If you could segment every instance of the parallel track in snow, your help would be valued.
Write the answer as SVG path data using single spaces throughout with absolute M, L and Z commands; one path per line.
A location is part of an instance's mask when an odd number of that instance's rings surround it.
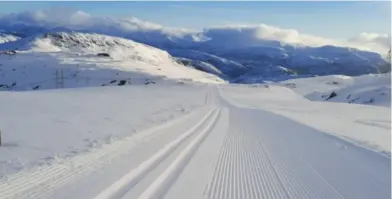
M 193 139 L 191 143 L 176 159 L 163 174 L 156 179 L 151 186 L 147 188 L 139 198 L 152 198 L 157 197 L 158 194 L 166 191 L 170 186 L 170 180 L 173 180 L 181 169 L 186 166 L 186 162 L 192 155 L 192 153 L 211 129 L 217 119 L 220 111 L 216 109 L 205 116 L 200 122 L 176 139 L 169 143 L 164 147 L 137 167 L 131 170 L 120 179 L 97 195 L 94 199 L 117 199 L 121 198 L 129 191 L 152 170 L 162 162 L 166 158 L 181 144 L 188 138 L 194 134 L 200 133 L 197 137 Z
M 219 157 L 212 183 L 208 194 L 208 198 L 213 199 L 222 199 L 247 198 L 251 199 L 262 198 L 289 198 L 287 192 L 280 181 L 273 166 L 271 165 L 265 152 L 259 143 L 257 137 L 251 136 L 244 132 L 232 131 L 228 133 Z
M 142 144 L 161 135 L 173 126 L 184 122 L 200 113 L 200 111 L 196 111 L 187 115 L 167 123 L 130 136 L 107 145 L 102 148 L 96 149 L 92 152 L 76 156 L 66 160 L 68 162 L 72 162 L 71 166 L 67 164 L 58 164 L 44 165 L 37 168 L 20 172 L 10 176 L 6 179 L 0 181 L 0 199 L 15 199 L 32 198 L 37 199 L 46 198 L 63 186 L 74 182 L 88 175 L 106 165 L 116 158 L 133 150 Z M 190 130 L 191 132 L 199 127 L 203 123 L 201 122 L 194 125 Z M 201 120 L 204 121 L 214 111 L 212 110 Z
M 300 125 L 283 117 L 257 110 L 235 107 L 231 107 L 230 126 L 215 165 L 215 170 L 208 187 L 206 198 L 211 199 L 257 199 L 261 198 L 278 199 L 338 199 L 357 198 L 353 192 L 341 191 L 353 187 L 364 187 L 354 191 L 370 194 L 379 188 L 382 192 L 372 194 L 378 194 L 384 198 L 388 185 L 384 183 L 387 176 L 383 178 L 382 186 L 377 187 L 374 180 L 367 182 L 367 180 L 374 177 L 371 171 L 364 172 L 359 164 L 350 161 L 362 161 L 367 164 L 360 148 L 355 148 L 348 154 L 344 154 L 337 148 L 330 144 L 332 140 L 326 139 L 321 133 L 307 127 L 301 126 L 295 129 L 302 129 L 305 133 L 298 132 L 294 133 L 287 127 Z M 350 175 L 359 176 L 364 180 L 359 182 L 349 178 L 340 177 L 341 183 L 327 175 L 337 176 L 346 174 Z M 318 151 L 327 156 L 316 158 L 320 161 L 326 161 L 324 165 L 314 162 L 312 150 Z M 305 141 L 319 143 L 319 148 L 310 148 Z M 350 171 L 345 171 L 348 165 L 353 166 Z M 336 168 L 336 171 L 325 169 L 329 167 Z M 280 126 L 279 121 L 288 126 Z M 344 161 L 340 160 L 341 156 L 345 156 Z M 275 129 L 286 129 L 285 131 Z

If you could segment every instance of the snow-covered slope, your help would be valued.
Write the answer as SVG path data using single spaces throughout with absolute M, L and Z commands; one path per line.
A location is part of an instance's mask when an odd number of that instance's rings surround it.
M 8 42 L 15 41 L 21 38 L 18 37 L 13 35 L 2 33 L 0 31 L 0 44 Z
M 197 69 L 208 73 L 214 74 L 218 76 L 225 77 L 222 72 L 213 65 L 206 62 L 201 61 L 197 60 L 188 59 L 186 58 L 176 57 L 175 60 L 183 65 Z
M 29 37 L 13 42 L 1 44 L 0 49 L 4 51 L 0 56 L 0 84 L 3 89 L 21 90 L 30 89 L 43 89 L 61 87 L 95 86 L 125 84 L 146 83 L 151 80 L 156 81 L 165 79 L 172 80 L 184 80 L 211 83 L 219 83 L 224 82 L 219 78 L 211 74 L 187 67 L 178 63 L 165 51 L 129 40 L 121 38 L 95 34 L 71 32 L 55 32 Z
M 279 83 L 294 90 L 295 91 L 300 94 L 311 100 L 333 102 L 364 104 L 391 107 L 391 76 L 390 72 L 385 74 L 381 74 L 365 75 L 353 77 L 340 75 L 327 76 L 303 78 L 293 79 L 280 82 Z
M 176 57 L 185 58 L 197 61 L 205 62 L 212 65 L 228 78 L 233 78 L 246 72 L 248 70 L 243 65 L 238 62 L 226 59 L 215 55 L 200 51 L 196 50 L 178 49 L 176 50 L 170 50 L 169 53 L 174 56 Z

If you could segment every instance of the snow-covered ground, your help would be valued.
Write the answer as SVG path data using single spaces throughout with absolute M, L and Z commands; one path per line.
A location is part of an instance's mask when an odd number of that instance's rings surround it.
M 3 198 L 76 198 L 112 199 L 127 198 L 169 198 L 254 199 L 258 198 L 329 199 L 365 199 L 372 198 L 385 199 L 390 198 L 390 167 L 391 111 L 389 107 L 310 101 L 292 90 L 283 86 L 247 85 L 231 85 L 179 84 L 167 82 L 153 85 L 129 85 L 122 87 L 85 88 L 53 90 L 31 92 L 0 92 L 0 124 L 3 137 L 3 145 L 0 149 L 1 172 L 0 189 Z

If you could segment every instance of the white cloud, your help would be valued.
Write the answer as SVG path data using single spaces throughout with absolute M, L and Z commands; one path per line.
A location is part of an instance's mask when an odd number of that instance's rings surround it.
M 381 53 L 386 53 L 391 47 L 391 35 L 384 34 L 370 33 L 362 33 L 357 36 L 349 39 L 348 38 L 348 43 L 354 46 L 358 46 L 359 47 L 361 46 L 366 49 L 366 48 L 370 50 L 375 50 Z
M 256 25 L 232 25 L 221 27 L 217 27 L 203 30 L 207 35 L 217 39 L 220 38 L 240 40 L 243 42 L 247 41 L 253 43 L 258 42 L 264 40 L 272 40 L 279 41 L 284 44 L 304 45 L 309 46 L 337 45 L 335 44 L 337 43 L 333 40 L 315 36 L 303 34 L 300 34 L 297 30 L 291 29 L 284 29 L 277 27 L 264 24 L 260 24 Z
M 67 8 L 56 7 L 46 10 L 27 11 L 20 13 L 14 13 L 6 15 L 1 16 L 0 20 L 2 24 L 12 25 L 19 24 L 30 25 L 53 26 L 73 25 L 80 24 L 86 24 L 91 18 L 91 16 L 84 12 Z
M 8 25 L 7 26 L 22 24 L 24 25 L 37 26 L 41 26 L 49 28 L 60 27 L 77 28 L 81 29 L 86 28 L 92 28 L 90 27 L 105 29 L 121 29 L 125 31 L 168 31 L 165 29 L 170 29 L 170 31 L 174 31 L 176 29 L 167 28 L 155 23 L 144 21 L 134 17 L 123 19 L 116 19 L 108 17 L 98 17 L 92 16 L 82 11 L 68 8 L 60 7 L 55 7 L 49 9 L 43 10 L 29 11 L 18 13 L 7 14 L 0 17 L 0 26 Z M 183 29 L 178 31 L 183 32 Z
M 284 44 L 317 47 L 326 45 L 330 45 L 355 48 L 383 53 L 387 52 L 390 47 L 391 41 L 390 35 L 373 33 L 362 33 L 357 36 L 347 39 L 337 40 L 301 33 L 294 29 L 286 29 L 259 23 L 258 25 L 232 25 L 220 27 L 216 27 L 204 30 L 205 34 L 212 39 L 234 41 L 245 44 L 253 44 L 265 40 L 279 41 Z
M 9 14 L 0 16 L 0 29 L 7 27 L 12 27 L 18 24 L 50 28 L 61 27 L 84 31 L 91 31 L 118 36 L 130 36 L 140 38 L 144 38 L 157 41 L 163 38 L 170 39 L 174 38 L 181 39 L 187 39 L 191 41 L 204 41 L 206 37 L 211 41 L 218 43 L 226 43 L 248 45 L 252 45 L 268 41 L 278 41 L 284 44 L 288 44 L 317 47 L 319 46 L 328 45 L 351 47 L 382 53 L 386 52 L 390 47 L 391 39 L 390 35 L 371 33 L 362 33 L 349 39 L 335 40 L 307 34 L 301 33 L 294 29 L 286 29 L 274 26 L 264 24 L 250 25 L 234 25 L 204 29 L 202 32 L 193 32 L 189 30 L 183 29 L 165 27 L 161 25 L 141 20 L 133 17 L 124 19 L 116 19 L 108 17 L 98 17 L 92 16 L 82 11 L 58 7 L 45 10 L 40 10 Z

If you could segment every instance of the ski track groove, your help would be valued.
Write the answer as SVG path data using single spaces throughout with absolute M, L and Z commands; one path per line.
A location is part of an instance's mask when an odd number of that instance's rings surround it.
M 313 166 L 310 165 L 312 164 L 308 164 L 308 165 L 314 173 L 316 173 L 319 178 L 323 180 L 322 181 L 328 185 L 328 187 L 330 187 L 340 198 L 341 199 L 345 199 L 345 197 L 333 186 L 318 172 L 317 171 Z
M 212 186 L 215 185 L 219 182 L 217 182 L 218 177 L 215 174 L 206 186 L 206 190 L 204 196 L 204 198 L 210 198 L 212 190 L 216 189 L 216 186 Z M 225 147 L 225 139 L 228 137 L 224 137 L 223 142 L 221 143 L 223 143 L 220 149 L 217 157 L 214 164 L 214 173 L 222 166 L 222 160 L 221 162 L 222 156 L 219 156 L 220 152 L 221 154 Z
M 245 163 L 246 159 L 245 157 L 244 161 L 240 161 L 239 164 L 240 165 L 239 167 L 241 172 L 240 176 L 241 182 L 246 182 L 241 184 L 242 185 L 240 190 L 240 194 L 239 194 L 238 198 L 247 198 L 246 195 L 247 191 L 248 192 L 246 184 L 247 185 L 248 183 L 246 177 L 247 176 L 245 172 L 247 170 L 243 167 L 245 167 Z M 239 157 L 244 157 L 244 152 L 246 152 L 246 150 L 238 150 L 237 153 Z M 243 147 L 242 144 L 242 137 L 239 143 L 239 147 Z
M 228 140 L 228 136 L 227 135 L 224 139 L 223 145 L 219 154 L 224 154 L 218 156 L 218 160 L 216 164 L 216 167 L 214 173 L 218 173 L 218 175 L 213 175 L 213 179 L 210 185 L 211 187 L 209 194 L 208 192 L 208 197 L 211 198 L 221 198 L 220 195 L 222 195 L 223 188 L 219 190 L 220 187 L 224 187 L 223 186 L 224 181 L 219 179 L 222 179 L 222 173 L 218 171 L 224 170 L 223 169 L 225 160 L 227 157 L 227 152 L 226 148 L 227 148 L 229 142 L 226 140 Z M 210 195 L 213 194 L 212 196 Z
M 262 184 L 266 182 L 262 179 L 267 179 L 267 176 L 265 175 L 266 174 L 257 170 L 261 170 L 267 172 L 267 170 L 264 165 L 264 163 L 260 162 L 260 157 L 261 159 L 260 153 L 259 151 L 255 151 L 254 149 L 254 145 L 250 145 L 247 149 L 250 149 L 251 153 L 254 157 L 249 160 L 253 163 L 251 163 L 253 166 L 253 170 L 255 171 L 255 175 L 251 175 L 252 178 L 255 183 L 256 188 L 256 194 L 254 198 L 270 195 L 268 189 L 265 189 L 266 185 L 264 185 Z M 260 167 L 256 166 L 259 165 Z
M 265 157 L 260 152 L 260 146 L 255 141 L 253 136 L 248 136 L 247 133 L 240 133 L 234 130 L 227 134 L 215 168 L 215 172 L 212 178 L 211 192 L 208 195 L 210 199 L 255 198 L 288 198 L 283 196 L 282 190 L 276 187 L 281 186 L 271 174 L 272 165 L 265 163 Z
M 225 193 L 226 193 L 225 197 L 221 199 L 227 198 L 231 198 L 230 191 L 234 191 L 233 182 L 234 175 L 233 162 L 233 157 L 232 148 L 234 147 L 230 147 L 229 149 L 229 153 L 230 151 L 228 158 L 226 163 L 225 161 L 225 165 L 228 165 L 228 174 L 229 178 L 228 182 L 228 188 Z M 232 145 L 234 140 L 232 138 Z M 227 177 L 227 174 L 226 176 L 223 177 Z
M 39 191 L 35 190 L 35 192 L 30 194 L 30 197 L 34 196 L 33 198 L 37 199 L 39 198 L 43 198 L 48 195 L 54 190 L 59 187 L 63 185 L 68 184 L 77 180 L 82 177 L 87 175 L 90 174 L 89 171 L 92 172 L 101 167 L 106 162 L 110 161 L 115 157 L 113 156 L 109 156 L 109 158 L 103 160 L 96 163 L 98 164 L 90 167 L 82 167 L 79 169 L 72 169 L 71 173 L 68 173 L 63 175 L 59 175 L 56 177 L 52 179 L 55 183 L 44 183 L 39 187 Z M 117 150 L 122 151 L 128 151 L 122 146 L 121 148 L 117 148 Z M 139 142 L 135 142 L 135 148 L 137 148 L 140 143 Z M 83 163 L 79 163 L 80 166 L 84 163 L 88 164 L 90 162 L 86 161 L 83 161 Z M 150 135 L 149 135 L 145 138 L 154 137 L 156 136 Z M 60 180 L 61 178 L 61 181 L 55 180 L 58 178 Z M 98 157 L 103 159 L 103 156 Z M 113 150 L 108 151 L 112 153 Z M 74 176 L 79 178 L 71 178 L 74 177 Z M 119 153 L 118 156 L 122 154 Z
M 238 131 L 238 129 L 230 129 L 226 136 L 215 165 L 214 173 L 210 182 L 207 198 L 212 199 L 232 199 L 236 198 L 247 199 L 263 198 L 280 199 L 344 199 L 344 197 L 333 187 L 314 170 L 310 173 L 303 166 L 309 167 L 303 159 L 296 156 L 290 157 L 289 151 L 280 149 L 272 144 L 274 140 L 267 132 L 261 133 L 251 131 L 247 132 Z M 264 144 L 268 141 L 268 145 Z
M 137 198 L 142 199 L 153 199 L 164 198 L 164 196 L 187 165 L 194 154 L 202 143 L 211 132 L 215 126 L 219 118 L 221 112 L 220 108 L 214 112 L 216 113 L 212 116 L 209 122 L 200 132 L 195 138 L 193 138 L 191 142 L 176 158 L 162 174 L 156 178 L 148 188 L 144 190 L 144 192 Z
M 12 196 L 8 196 L 5 194 L 11 194 L 16 191 L 17 198 L 24 196 L 22 195 L 36 196 L 43 195 L 51 190 L 57 186 L 54 185 L 59 185 L 67 182 L 68 178 L 69 178 L 77 173 L 83 173 L 83 171 L 88 171 L 92 167 L 80 166 L 70 166 L 57 164 L 55 165 L 46 166 L 46 168 L 40 168 L 35 171 L 31 173 L 26 174 L 27 177 L 17 177 L 16 180 L 8 180 L 7 184 L 17 184 L 13 188 L 9 188 L 5 187 L 6 191 L 2 191 L 2 195 L 6 198 L 13 198 Z M 96 160 L 106 155 L 107 154 L 98 154 L 94 157 L 86 158 L 76 158 L 72 161 L 78 162 L 77 165 L 87 165 Z M 117 150 L 121 149 L 124 145 L 124 141 L 119 141 L 121 142 L 111 146 L 111 148 L 107 150 L 102 150 L 101 153 L 110 153 Z M 41 192 L 37 192 L 36 189 L 31 193 L 27 193 L 29 189 L 37 188 L 43 187 Z M 133 148 L 135 146 L 134 143 L 130 143 L 129 147 Z M 29 185 L 33 179 L 35 185 Z M 42 171 L 47 171 L 43 177 L 42 175 Z M 52 188 L 50 188 L 44 187 L 42 186 L 48 186 Z M 59 179 L 62 179 L 62 182 L 59 182 Z M 48 181 L 51 181 L 51 183 L 47 184 Z M 150 136 L 146 136 L 147 139 Z M 27 194 L 23 194 L 24 191 Z M 37 193 L 39 195 L 33 195 Z
M 258 139 L 262 150 L 265 155 L 265 158 L 269 165 L 271 166 L 273 175 L 277 177 L 276 178 L 279 184 L 281 185 L 283 193 L 285 194 L 285 198 L 291 199 L 293 198 L 289 192 L 287 187 L 284 184 L 282 180 L 282 179 L 281 175 L 280 177 L 276 169 L 273 165 L 271 159 L 269 155 L 265 149 L 261 140 L 262 139 Z
M 5 180 L 0 181 L 0 187 L 1 199 L 22 198 L 32 198 L 37 199 L 46 197 L 58 188 L 64 185 L 77 180 L 79 178 L 89 174 L 99 168 L 105 163 L 109 162 L 113 159 L 131 150 L 136 148 L 141 144 L 165 132 L 161 130 L 176 124 L 181 121 L 204 111 L 202 110 L 196 110 L 196 111 L 175 120 L 129 136 L 122 140 L 118 140 L 110 144 L 98 149 L 92 149 L 94 151 L 79 155 L 70 159 L 72 165 L 66 165 L 59 163 L 48 165 L 39 166 L 33 170 L 25 170 L 10 176 Z
M 225 180 L 225 176 L 231 176 L 229 172 L 230 172 L 230 168 L 231 166 L 226 163 L 229 162 L 231 153 L 230 155 L 229 150 L 229 149 L 232 142 L 232 137 L 230 136 L 228 140 L 228 143 L 224 151 L 225 151 L 224 160 L 223 158 L 222 166 L 219 171 L 220 175 L 219 181 L 222 185 L 222 187 L 218 187 L 215 189 L 219 190 L 220 188 L 219 199 L 221 199 L 228 198 L 227 193 L 225 190 L 230 190 L 230 183 L 231 183 L 230 179 Z
M 277 149 L 269 151 L 269 147 L 263 147 L 268 155 L 272 166 L 276 169 L 276 174 L 280 176 L 281 181 L 292 198 L 311 199 L 344 199 L 344 197 L 335 189 L 324 180 L 314 171 L 309 174 L 308 170 L 303 168 L 309 168 L 309 164 L 307 164 L 299 157 L 294 157 L 286 153 L 289 151 L 281 150 Z M 293 164 L 289 165 L 284 162 L 289 162 Z M 263 146 L 264 145 L 261 140 L 259 140 Z M 276 153 L 270 153 L 274 151 Z
M 257 168 L 256 173 L 257 171 L 258 177 L 257 181 L 261 183 L 260 185 L 260 189 L 262 189 L 262 195 L 260 195 L 264 197 L 277 198 L 287 198 L 287 196 L 285 196 L 284 190 L 278 179 L 274 175 L 274 171 L 273 166 L 269 164 L 268 159 L 262 148 L 260 148 L 259 142 L 259 138 L 257 137 L 253 139 L 252 140 L 253 144 L 252 145 L 252 151 L 256 152 L 256 165 L 260 165 L 262 167 Z
M 241 138 L 238 138 L 238 141 L 234 143 L 236 143 L 234 150 L 234 158 L 235 159 L 231 160 L 235 162 L 233 169 L 232 167 L 232 171 L 233 173 L 235 178 L 234 183 L 235 181 L 235 187 L 233 190 L 234 193 L 231 196 L 231 198 L 239 198 L 239 194 L 241 191 L 241 183 L 242 181 L 240 179 L 241 172 L 240 163 L 241 161 L 238 156 L 239 146 L 240 141 L 239 139 Z
M 131 170 L 120 179 L 115 182 L 104 190 L 94 197 L 94 199 L 117 199 L 122 197 L 135 185 L 154 169 L 163 161 L 178 147 L 190 137 L 197 132 L 197 130 L 205 124 L 212 116 L 215 111 L 216 113 L 216 107 L 204 116 L 198 123 L 193 126 L 186 132 L 181 135 L 166 145 L 157 152 L 136 167 Z
M 245 198 L 256 198 L 257 194 L 256 192 L 258 188 L 256 185 L 256 183 L 254 180 L 254 175 L 248 176 L 247 174 L 246 177 L 246 184 L 251 185 L 247 191 L 245 192 L 249 194 L 244 197 Z M 245 169 L 248 170 L 253 170 L 252 165 L 252 161 L 251 163 L 252 158 L 250 157 L 250 153 L 246 151 L 248 151 L 248 147 L 245 142 L 244 147 L 245 151 L 244 154 L 246 162 L 245 162 L 247 166 Z

